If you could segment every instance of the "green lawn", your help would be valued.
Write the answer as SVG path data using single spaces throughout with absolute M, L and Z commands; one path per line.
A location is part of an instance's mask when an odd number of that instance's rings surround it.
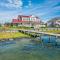
M 19 32 L 0 32 L 0 39 L 11 38 L 20 38 L 25 37 L 29 37 L 29 36 Z
M 53 33 L 60 34 L 60 30 L 50 30 L 48 31 L 45 32 Z

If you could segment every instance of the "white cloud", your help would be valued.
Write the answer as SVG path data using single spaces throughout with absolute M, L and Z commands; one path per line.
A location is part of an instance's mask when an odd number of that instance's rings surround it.
M 22 0 L 6 0 L 9 2 L 7 3 L 2 2 L 0 5 L 3 6 L 7 7 L 8 8 L 21 8 L 23 4 Z
M 13 0 L 11 6 L 14 7 L 22 7 L 22 4 L 23 6 L 22 0 Z
M 50 14 L 56 11 L 56 10 L 60 10 L 60 7 L 53 7 L 59 2 L 52 1 L 48 2 L 50 1 L 46 1 L 46 4 L 45 2 L 42 6 L 42 4 L 38 4 L 38 5 L 31 9 L 29 10 L 31 11 L 27 11 L 27 13 L 32 12 L 29 14 L 33 14 L 42 16 L 48 14 Z M 54 4 L 53 5 L 53 3 L 54 3 Z
M 32 1 L 30 0 L 29 3 L 29 7 L 33 6 L 32 5 Z
M 32 4 L 32 0 L 29 0 L 28 3 L 29 4 L 23 7 L 27 8 L 31 8 L 33 5 Z
M 12 3 L 12 0 L 8 0 L 9 3 Z
M 11 11 L 13 12 L 0 12 L 0 23 L 11 22 L 13 18 L 17 18 L 18 13 L 15 11 Z

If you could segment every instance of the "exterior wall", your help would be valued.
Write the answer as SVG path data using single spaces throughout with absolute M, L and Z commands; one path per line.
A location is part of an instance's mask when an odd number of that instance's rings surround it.
M 56 24 L 60 25 L 60 20 L 59 20 L 55 22 L 57 23 Z

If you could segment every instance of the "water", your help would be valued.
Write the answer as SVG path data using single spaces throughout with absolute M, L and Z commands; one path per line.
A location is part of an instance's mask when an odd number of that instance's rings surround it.
M 32 39 L 28 38 L 23 38 L 19 40 L 18 39 L 14 41 L 12 41 L 0 42 L 0 60 L 60 60 L 60 48 L 56 47 L 48 47 L 43 45 L 45 44 L 37 43 L 30 40 Z M 43 42 L 44 43 L 46 43 L 47 45 L 48 40 L 48 36 L 42 36 Z M 53 40 L 52 42 L 51 40 L 52 43 L 53 41 L 55 42 L 54 40 L 56 39 L 54 38 L 56 37 L 51 37 L 52 40 Z M 59 42 L 60 38 L 57 39 Z
M 52 43 L 50 44 L 55 46 L 56 45 L 60 46 L 60 37 L 51 36 L 45 35 L 40 38 L 44 41 L 42 42 L 46 44 L 48 43 Z

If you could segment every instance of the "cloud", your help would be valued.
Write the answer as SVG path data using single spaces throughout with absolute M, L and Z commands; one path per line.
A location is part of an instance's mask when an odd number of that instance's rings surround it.
M 26 5 L 23 7 L 27 8 L 31 8 L 33 4 L 32 5 L 32 0 L 28 0 L 27 4 L 26 2 L 24 2 L 24 5 L 26 3 Z
M 41 4 L 37 6 L 39 7 L 34 6 L 36 7 L 30 10 L 31 14 L 42 15 L 45 14 L 43 15 L 48 14 L 50 14 L 48 13 L 53 14 L 50 12 L 54 12 L 60 10 L 60 6 L 53 7 L 59 2 L 57 1 L 49 1 L 51 2 L 47 1 L 46 0 L 46 4 L 41 5 Z M 53 5 L 53 3 L 54 3 L 54 4 Z M 39 14 L 39 13 L 40 13 L 41 14 Z
M 30 0 L 28 5 L 29 5 L 30 8 L 32 5 L 32 1 Z
M 9 3 L 12 3 L 12 0 L 8 0 Z
M 51 2 L 47 1 L 46 3 L 42 4 L 32 5 L 31 1 L 30 4 L 31 2 L 30 6 L 32 6 L 29 10 L 28 9 L 26 13 L 36 14 L 34 13 L 37 13 L 35 12 L 40 13 L 41 11 L 44 12 L 43 10 L 47 10 L 51 8 L 52 8 L 52 6 L 56 5 L 56 3 L 52 4 L 54 2 Z
M 0 3 L 0 6 L 8 8 L 21 8 L 23 4 L 22 0 L 7 0 L 8 2 L 7 3 L 3 2 Z
M 18 15 L 16 11 L 11 11 L 13 12 L 0 12 L 0 23 L 11 22 L 13 18 L 17 18 L 17 14 Z

